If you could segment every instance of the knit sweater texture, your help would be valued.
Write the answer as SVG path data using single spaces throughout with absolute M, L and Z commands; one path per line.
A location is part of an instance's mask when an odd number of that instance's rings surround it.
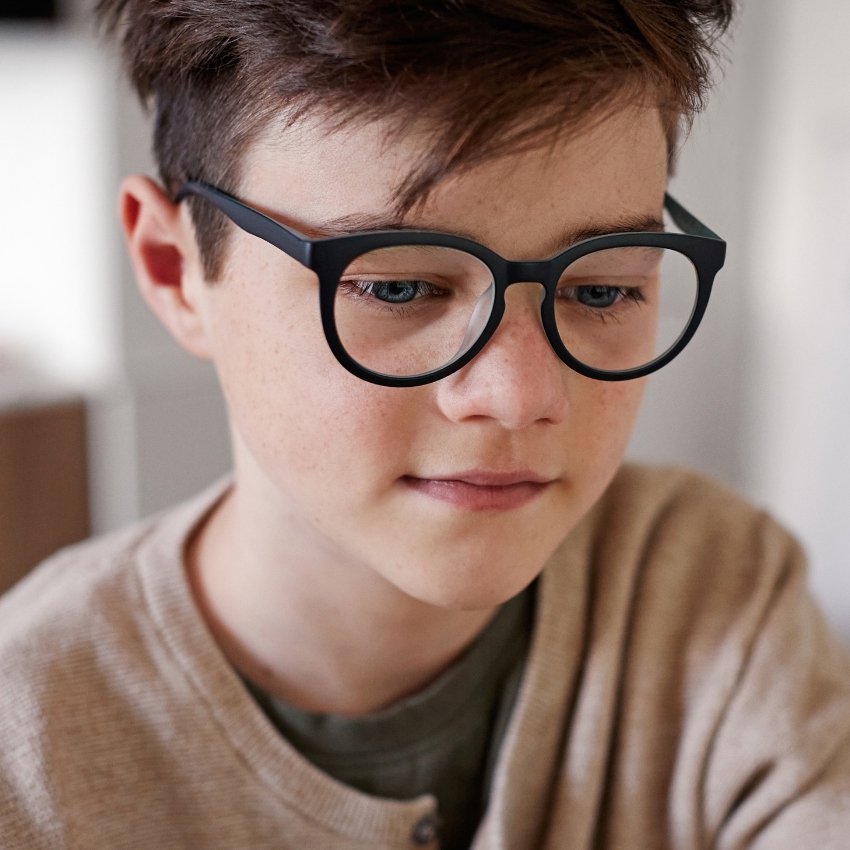
M 850 656 L 828 629 L 806 590 L 803 554 L 793 540 L 768 517 L 718 486 L 688 472 L 624 466 L 597 505 L 555 552 L 541 575 L 531 647 L 517 701 L 498 759 L 489 804 L 473 844 L 474 850 L 826 850 L 850 847 Z M 192 600 L 182 564 L 186 539 L 223 493 L 222 484 L 189 503 L 113 536 L 62 551 L 0 600 L 0 846 L 5 850 L 96 850 L 206 848 L 213 850 L 406 850 L 440 845 L 429 825 L 437 803 L 431 795 L 401 802 L 368 796 L 325 775 L 292 748 L 265 716 L 215 643 Z

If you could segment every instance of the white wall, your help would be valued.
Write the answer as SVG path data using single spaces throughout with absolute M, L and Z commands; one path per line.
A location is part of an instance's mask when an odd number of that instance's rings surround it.
M 224 407 L 211 367 L 181 352 L 144 306 L 133 282 L 117 221 L 116 200 L 120 178 L 129 172 L 150 170 L 150 127 L 118 72 L 116 63 L 83 27 L 4 24 L 0 28 L 0 181 L 3 191 L 0 214 L 0 355 L 6 348 L 41 373 L 50 383 L 87 396 L 93 528 L 96 533 L 112 529 L 193 494 L 229 469 L 230 458 Z
M 846 48 L 850 26 L 850 4 L 843 0 L 819 0 L 805 3 L 784 2 L 774 11 L 780 22 L 761 132 L 760 159 L 754 170 L 752 255 L 749 273 L 753 305 L 754 390 L 744 440 L 748 448 L 747 477 L 753 496 L 769 505 L 803 539 L 811 557 L 813 585 L 828 615 L 850 637 L 850 345 L 850 51 Z
M 113 288 L 116 251 L 107 226 L 113 204 L 110 195 L 115 146 L 111 138 L 115 120 L 102 65 L 88 40 L 43 28 L 10 27 L 0 32 L 0 184 L 2 188 L 0 219 L 0 340 L 49 376 L 73 388 L 89 392 L 98 390 L 115 378 L 119 362 L 118 305 Z
M 48 383 L 63 392 L 84 393 L 89 400 L 89 445 L 91 512 L 95 531 L 107 530 L 135 518 L 138 513 L 136 449 L 132 398 L 124 369 L 122 301 L 118 281 L 122 254 L 114 219 L 117 157 L 115 73 L 88 34 L 60 27 L 5 24 L 0 29 L 0 156 L 0 258 L 0 348 L 38 374 L 38 384 Z

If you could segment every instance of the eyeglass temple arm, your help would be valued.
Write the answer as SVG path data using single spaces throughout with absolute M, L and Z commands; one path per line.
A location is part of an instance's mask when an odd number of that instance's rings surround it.
M 242 229 L 270 243 L 309 268 L 311 240 L 284 225 L 247 206 L 231 196 L 200 181 L 187 181 L 180 186 L 175 199 L 175 203 L 180 203 L 190 195 L 197 195 L 209 201 Z M 665 207 L 678 227 L 687 234 L 723 241 L 719 236 L 703 224 L 669 194 L 665 194 Z
M 300 263 L 309 267 L 311 241 L 297 232 L 251 208 L 225 193 L 199 181 L 187 181 L 181 185 L 175 199 L 175 203 L 180 203 L 190 195 L 200 196 L 214 205 L 240 228 L 275 246 Z
M 676 225 L 685 233 L 691 235 L 704 237 L 720 241 L 724 241 L 719 236 L 703 224 L 689 212 L 677 201 L 670 194 L 665 194 L 665 207 L 670 214 Z

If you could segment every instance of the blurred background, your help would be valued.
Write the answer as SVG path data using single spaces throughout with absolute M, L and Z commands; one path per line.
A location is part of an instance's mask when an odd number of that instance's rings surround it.
M 182 353 L 147 311 L 135 289 L 116 222 L 116 191 L 123 174 L 152 170 L 149 122 L 120 76 L 114 55 L 93 38 L 86 18 L 87 0 L 1 0 L 0 5 L 0 498 L 0 589 L 55 547 L 92 533 L 104 533 L 191 495 L 230 468 L 225 412 L 211 367 Z M 716 477 L 770 510 L 802 539 L 811 560 L 811 585 L 833 624 L 850 640 L 850 53 L 843 42 L 850 27 L 848 0 L 744 0 L 721 77 L 708 109 L 685 144 L 671 192 L 729 242 L 729 258 L 697 338 L 677 361 L 652 378 L 630 452 L 632 458 L 691 466 Z

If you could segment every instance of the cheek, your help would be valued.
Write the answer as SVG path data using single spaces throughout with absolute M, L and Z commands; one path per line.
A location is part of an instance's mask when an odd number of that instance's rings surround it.
M 646 378 L 622 382 L 602 382 L 579 378 L 571 391 L 571 408 L 570 437 L 571 453 L 580 470 L 579 474 L 586 488 L 598 496 L 616 472 L 626 451 L 640 406 L 646 383 Z
M 275 258 L 257 264 L 249 253 L 236 268 L 252 268 L 251 274 L 232 274 L 218 284 L 210 319 L 214 329 L 215 361 L 234 427 L 264 472 L 282 489 L 315 502 L 345 498 L 353 504 L 395 481 L 403 473 L 405 446 L 409 444 L 409 430 L 415 421 L 416 394 L 371 385 L 349 374 L 335 359 L 326 342 L 321 325 L 316 281 L 312 274 Z

